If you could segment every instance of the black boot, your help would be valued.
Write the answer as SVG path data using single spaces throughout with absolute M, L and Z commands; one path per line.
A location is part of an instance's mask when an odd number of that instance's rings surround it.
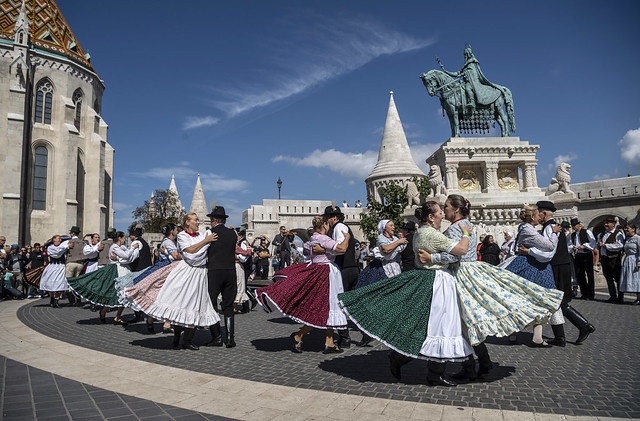
M 444 373 L 446 368 L 446 363 L 441 363 L 434 361 L 429 360 L 428 363 L 427 384 L 430 386 L 442 386 L 453 387 L 458 385 L 444 377 Z
M 565 347 L 566 345 L 566 339 L 564 330 L 564 326 L 563 324 L 560 324 L 556 325 L 551 325 L 554 335 L 554 339 L 548 343 L 555 346 Z
M 475 363 L 475 359 L 472 354 L 468 360 L 463 361 L 461 370 L 458 372 L 451 375 L 451 378 L 455 380 L 459 380 L 472 382 L 476 380 L 478 376 L 476 370 Z
M 478 377 L 482 377 L 490 372 L 493 367 L 493 363 L 491 360 L 486 344 L 483 342 L 479 344 L 472 347 L 477 357 L 479 365 L 477 375 Z
M 195 332 L 195 328 L 185 328 L 183 338 L 182 348 L 184 349 L 193 350 L 197 350 L 200 348 L 192 343 L 192 342 Z
M 575 326 L 580 330 L 579 335 L 575 343 L 577 345 L 582 344 L 586 340 L 589 335 L 595 331 L 595 327 L 591 324 L 574 308 L 568 305 L 562 309 L 563 313 L 566 318 Z
M 180 338 L 181 334 L 184 329 L 182 326 L 174 325 L 173 324 L 174 336 L 172 344 L 172 345 L 174 349 L 179 349 L 180 347 Z
M 338 330 L 338 334 L 339 336 L 337 345 L 341 348 L 350 348 L 351 344 L 351 340 L 348 329 L 341 329 L 343 330 Z
M 227 338 L 226 345 L 227 348 L 232 348 L 236 346 L 236 343 L 234 339 L 235 333 L 235 327 L 234 316 L 225 316 L 226 334 Z
M 224 344 L 222 339 L 220 322 L 219 322 L 214 325 L 210 326 L 210 332 L 212 336 L 212 340 L 206 343 L 205 342 L 205 346 L 211 346 L 220 347 Z
M 401 367 L 406 364 L 412 361 L 413 358 L 404 355 L 394 350 L 389 352 L 388 357 L 390 361 L 390 372 L 396 379 L 401 380 Z
M 361 341 L 354 343 L 359 347 L 364 347 L 369 346 L 370 343 L 374 341 L 374 339 L 370 336 L 364 332 L 362 332 L 362 337 Z

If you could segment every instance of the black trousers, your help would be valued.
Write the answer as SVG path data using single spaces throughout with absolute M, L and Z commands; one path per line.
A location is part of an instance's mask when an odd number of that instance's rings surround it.
M 622 298 L 623 294 L 619 293 L 619 287 L 621 268 L 621 256 L 613 257 L 605 256 L 601 255 L 600 258 L 603 274 L 606 280 L 610 299 L 614 300 L 618 300 Z
M 574 257 L 574 264 L 576 276 L 576 280 L 579 286 L 582 298 L 588 298 L 593 299 L 595 296 L 595 286 L 593 264 L 593 254 L 590 252 L 577 252 Z
M 230 270 L 214 270 L 210 269 L 208 272 L 208 290 L 211 301 L 215 308 L 217 308 L 217 299 L 219 294 L 222 294 L 222 299 L 220 311 L 225 317 L 230 317 L 234 315 L 233 305 L 237 292 L 236 273 L 235 268 Z
M 556 285 L 556 289 L 563 291 L 564 295 L 562 300 L 561 305 L 565 305 L 569 303 L 572 299 L 571 268 L 571 262 L 565 264 L 551 265 Z
M 343 286 L 345 292 L 350 291 L 354 288 L 357 282 L 358 278 L 360 272 L 358 267 L 354 266 L 354 267 L 343 268 L 341 271 Z

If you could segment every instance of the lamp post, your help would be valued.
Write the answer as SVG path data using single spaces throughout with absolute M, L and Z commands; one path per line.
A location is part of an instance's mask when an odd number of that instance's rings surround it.
M 278 200 L 280 200 L 280 195 L 282 184 L 283 183 L 279 176 L 277 181 L 278 193 Z

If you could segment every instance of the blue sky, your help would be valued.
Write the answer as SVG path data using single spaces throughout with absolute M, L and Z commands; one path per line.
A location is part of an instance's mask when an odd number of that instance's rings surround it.
M 470 43 L 487 79 L 511 89 L 514 100 L 518 137 L 541 146 L 538 155 L 538 184 L 546 187 L 560 161 L 571 162 L 573 183 L 640 173 L 640 24 L 640 3 L 636 1 L 460 1 L 437 5 L 424 1 L 251 1 L 217 2 L 203 0 L 184 2 L 149 0 L 96 2 L 56 1 L 83 49 L 91 54 L 93 66 L 106 85 L 102 116 L 109 125 L 109 142 L 116 149 L 113 199 L 117 229 L 125 228 L 131 221 L 131 211 L 148 199 L 153 189 L 167 189 L 173 174 L 184 206 L 189 207 L 197 174 L 201 176 L 206 199 L 226 207 L 232 225 L 240 225 L 242 211 L 266 198 L 278 198 L 276 179 L 283 179 L 281 199 L 300 199 L 366 201 L 364 180 L 375 166 L 391 90 L 416 163 L 427 173 L 425 159 L 451 136 L 447 118 L 443 117 L 437 98 L 429 97 L 418 76 L 437 67 L 436 55 L 451 72 L 462 68 L 464 44 Z

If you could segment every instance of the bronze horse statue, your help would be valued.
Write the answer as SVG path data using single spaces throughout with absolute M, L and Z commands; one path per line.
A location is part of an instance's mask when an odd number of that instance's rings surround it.
M 463 83 L 468 83 L 461 77 L 453 77 L 443 71 L 437 70 L 431 70 L 419 76 L 430 96 L 439 96 L 442 108 L 449 118 L 451 127 L 452 137 L 460 137 L 461 129 L 461 122 L 465 120 L 471 120 L 473 117 L 469 111 L 469 106 Z M 508 88 L 498 85 L 485 87 L 495 91 L 490 102 L 482 103 L 476 100 L 472 108 L 477 113 L 482 116 L 486 111 L 492 119 L 497 122 L 501 130 L 501 136 L 505 137 L 515 130 L 515 123 L 513 101 L 511 93 Z

